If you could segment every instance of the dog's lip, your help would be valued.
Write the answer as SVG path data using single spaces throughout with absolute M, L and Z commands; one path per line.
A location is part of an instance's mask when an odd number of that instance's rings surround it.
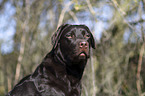
M 85 56 L 85 54 L 83 53 L 81 53 L 80 56 Z
M 86 56 L 86 53 L 84 52 L 82 52 L 78 55 L 83 57 Z

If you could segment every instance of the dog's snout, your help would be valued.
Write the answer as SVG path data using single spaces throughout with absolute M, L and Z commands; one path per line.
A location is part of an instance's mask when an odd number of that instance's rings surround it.
M 86 42 L 80 42 L 80 48 L 87 48 L 88 47 L 88 43 Z

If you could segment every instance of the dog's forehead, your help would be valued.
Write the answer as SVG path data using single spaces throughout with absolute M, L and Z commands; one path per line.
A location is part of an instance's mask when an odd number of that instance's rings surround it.
M 79 33 L 83 31 L 88 32 L 86 28 L 82 25 L 73 25 L 69 27 L 64 30 L 64 34 L 66 34 L 70 32 L 74 32 L 79 34 Z

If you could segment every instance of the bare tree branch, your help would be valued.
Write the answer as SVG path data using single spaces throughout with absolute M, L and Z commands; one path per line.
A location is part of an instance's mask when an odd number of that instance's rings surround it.
M 90 2 L 90 0 L 86 0 L 87 3 L 90 11 L 94 16 L 95 12 Z
M 97 22 L 96 13 L 93 8 L 90 2 L 90 0 L 86 0 L 87 4 L 91 14 L 92 14 L 93 17 Z
M 140 35 L 142 35 L 142 39 L 143 43 L 141 47 L 139 57 L 137 71 L 137 76 L 136 74 L 137 79 L 136 83 L 137 87 L 138 95 L 141 96 L 142 92 L 141 85 L 140 81 L 141 82 L 140 74 L 142 67 L 142 59 L 144 54 L 145 46 L 145 37 L 143 29 L 143 25 L 141 23 L 141 30 L 142 34 Z M 139 9 L 139 13 L 141 19 L 142 13 L 142 9 L 140 4 Z
M 18 58 L 18 62 L 16 68 L 15 81 L 14 83 L 16 84 L 18 81 L 20 76 L 21 64 L 23 57 L 25 48 L 26 38 L 26 32 L 28 31 L 27 28 L 28 30 L 27 26 L 29 19 L 29 14 L 28 16 L 29 12 L 29 5 L 28 7 L 29 2 L 30 1 L 26 0 L 26 5 L 25 9 L 26 7 L 26 12 L 27 16 L 26 19 L 23 24 L 22 28 L 23 32 L 21 39 L 20 52 Z
M 124 21 L 131 29 L 135 30 L 135 28 L 123 17 L 127 14 L 119 7 L 119 5 L 116 0 L 111 0 L 114 6 L 120 13 L 120 14 L 122 17 Z
M 123 11 L 119 6 L 119 5 L 116 0 L 112 0 L 113 4 L 116 6 L 119 11 L 120 12 L 121 12 L 123 16 L 126 15 L 126 12 Z
M 91 63 L 92 75 L 92 81 L 93 91 L 92 96 L 96 96 L 96 84 L 95 75 L 95 71 L 93 59 L 93 53 L 91 48 L 91 57 L 92 55 L 91 59 Z
M 8 90 L 9 92 L 12 88 L 11 84 L 11 80 L 8 76 Z
M 64 8 L 61 12 L 58 23 L 57 28 L 62 24 L 64 17 L 64 16 L 66 12 L 69 8 L 72 3 L 73 5 L 73 1 L 71 1 L 67 3 Z
M 133 22 L 129 22 L 130 24 L 135 25 L 138 23 L 142 23 L 145 22 L 145 20 L 141 19 L 140 20 L 134 21 Z
M 139 56 L 138 64 L 137 71 L 137 76 L 136 74 L 137 79 L 136 83 L 137 87 L 137 89 L 139 96 L 141 95 L 141 90 L 140 77 L 141 68 L 142 64 L 142 60 L 145 47 L 145 41 L 141 47 L 141 48 Z
M 26 25 L 24 23 L 23 30 L 23 36 L 22 34 L 21 40 L 20 53 L 18 58 L 18 62 L 16 68 L 15 80 L 15 84 L 18 82 L 20 74 L 21 64 L 23 57 L 25 46 L 26 37 L 26 33 L 25 33 L 24 29 Z
M 0 10 L 3 9 L 4 6 L 7 1 L 8 0 L 2 0 L 2 2 L 0 4 Z
M 79 21 L 74 12 L 70 10 L 69 13 L 73 18 L 76 23 L 80 22 Z
M 145 12 L 145 0 L 142 0 L 144 10 Z
M 141 94 L 141 96 L 145 96 L 145 92 Z
M 83 83 L 82 86 L 85 91 L 83 92 L 85 92 L 85 96 L 89 96 L 88 93 L 88 92 L 86 87 Z

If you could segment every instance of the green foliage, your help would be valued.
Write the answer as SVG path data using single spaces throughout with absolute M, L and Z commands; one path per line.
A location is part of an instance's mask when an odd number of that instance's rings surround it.
M 71 23 L 82 22 L 89 26 L 92 32 L 97 39 L 96 42 L 97 49 L 91 51 L 91 58 L 89 61 L 85 70 L 82 82 L 82 96 L 137 96 L 145 94 L 145 55 L 145 51 L 142 57 L 140 55 L 141 48 L 143 44 L 144 40 L 144 34 L 145 26 L 143 17 L 145 8 L 145 0 L 113 0 L 109 1 L 103 0 L 69 0 L 19 0 L 15 1 L 15 0 L 10 1 L 8 0 L 1 0 L 0 7 L 0 16 L 3 15 L 6 10 L 6 4 L 10 4 L 15 10 L 14 15 L 9 18 L 16 22 L 15 30 L 15 34 L 11 40 L 14 42 L 13 47 L 13 51 L 9 53 L 5 54 L 0 50 L 0 96 L 2 96 L 12 89 L 14 85 L 18 82 L 16 79 L 16 72 L 18 68 L 17 65 L 20 64 L 20 75 L 18 79 L 19 80 L 25 76 L 33 72 L 38 64 L 40 64 L 44 56 L 50 51 L 52 47 L 51 42 L 51 37 L 60 23 Z M 137 81 L 136 75 L 138 68 L 139 58 L 142 58 L 142 63 L 141 67 L 140 78 L 141 94 L 139 94 L 136 81 Z M 103 29 L 99 39 L 96 35 L 98 31 L 98 26 Z M 0 48 L 2 48 L 3 43 L 5 43 L 3 39 L 0 39 Z M 104 10 L 107 7 L 111 8 L 105 11 L 104 12 Z M 70 6 L 66 5 L 70 3 Z M 1 31 L 5 33 L 5 30 Z

